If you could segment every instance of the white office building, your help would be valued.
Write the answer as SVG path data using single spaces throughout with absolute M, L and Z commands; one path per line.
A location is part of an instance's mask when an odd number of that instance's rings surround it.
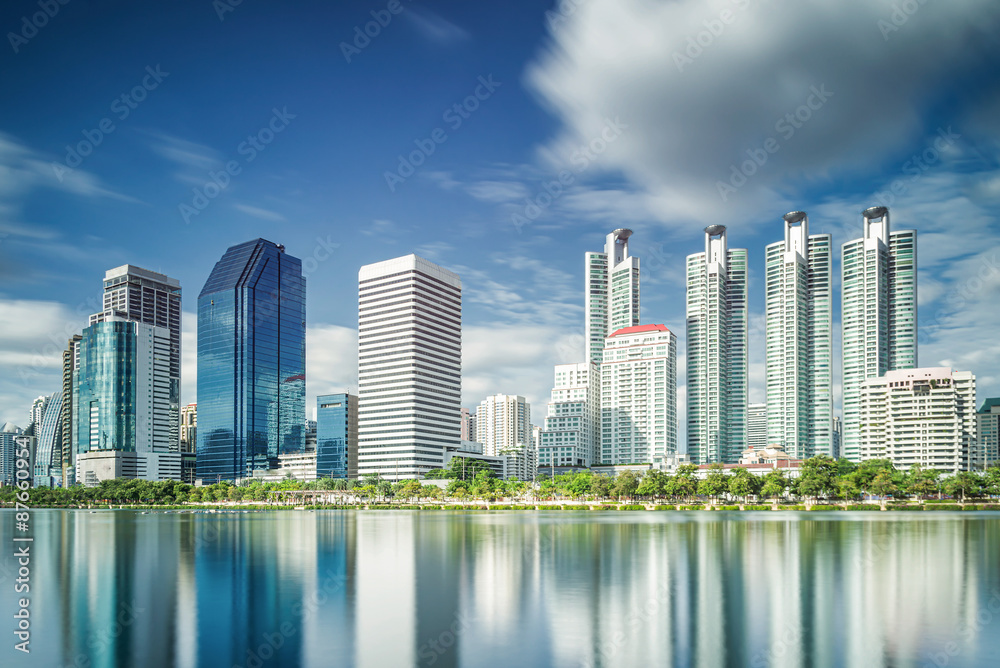
M 594 362 L 555 365 L 554 384 L 539 448 L 538 467 L 571 466 L 587 467 L 596 462 L 600 446 L 600 370 Z
M 159 273 L 131 265 L 123 265 L 106 271 L 103 283 L 103 310 L 90 316 L 90 324 L 117 319 L 137 322 L 166 329 L 169 333 L 169 395 L 170 451 L 180 451 L 180 394 L 181 372 L 181 288 L 178 280 Z
M 888 458 L 897 469 L 907 469 L 915 463 L 924 468 L 953 472 L 968 470 L 976 444 L 975 378 L 973 373 L 942 368 L 918 368 L 889 371 L 883 376 L 866 380 L 861 385 L 859 408 L 860 423 L 858 444 L 859 460 Z
M 623 328 L 613 333 L 606 339 L 601 367 L 601 465 L 651 463 L 658 468 L 662 467 L 667 456 L 677 452 L 677 404 L 676 335 L 661 323 Z
M 445 447 L 459 445 L 461 432 L 461 281 L 458 275 L 411 253 L 406 256 L 364 266 L 359 270 L 359 310 L 358 475 L 377 473 L 390 480 L 420 478 L 431 468 L 443 468 Z
M 784 215 L 784 239 L 766 246 L 766 384 L 768 415 L 767 445 L 782 449 L 794 459 L 806 459 L 818 454 L 833 456 L 832 419 L 833 415 L 832 378 L 833 352 L 832 329 L 832 237 L 828 234 L 809 235 L 808 215 L 798 210 Z
M 474 440 L 483 444 L 485 455 L 496 456 L 506 449 L 513 449 L 530 443 L 531 431 L 530 406 L 523 396 L 500 394 L 488 396 L 481 402 L 476 412 L 476 432 Z
M 639 287 L 640 273 L 639 258 L 629 255 L 628 239 L 634 233 L 628 229 L 618 229 L 607 235 L 604 253 L 588 252 L 585 256 L 585 328 L 587 337 L 586 350 L 588 360 L 600 364 L 606 337 L 618 329 L 639 325 Z
M 842 440 L 843 456 L 853 461 L 861 461 L 860 402 L 863 383 L 868 379 L 877 378 L 892 370 L 913 369 L 917 364 L 917 251 L 915 230 L 891 232 L 889 212 L 886 207 L 876 206 L 863 211 L 863 237 L 842 244 L 842 349 L 843 427 Z
M 687 354 L 687 427 L 688 453 L 695 464 L 738 462 L 747 443 L 748 367 L 747 254 L 746 249 L 728 249 L 726 228 L 720 224 L 705 228 L 705 252 L 688 256 L 686 272 Z
M 767 423 L 767 403 L 748 404 L 747 417 L 747 444 L 749 449 L 762 450 L 768 446 Z

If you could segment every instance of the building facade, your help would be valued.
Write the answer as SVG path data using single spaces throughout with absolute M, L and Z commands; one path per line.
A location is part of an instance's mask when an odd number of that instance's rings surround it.
M 605 338 L 614 331 L 639 324 L 640 295 L 639 290 L 640 273 L 639 258 L 629 255 L 628 241 L 633 232 L 628 229 L 617 229 L 607 236 L 603 253 L 588 252 L 585 256 L 585 311 L 586 351 L 587 359 L 600 365 Z
M 192 403 L 185 406 L 180 409 L 180 444 L 182 453 L 192 453 L 196 452 L 197 437 L 197 403 Z
M 316 430 L 316 477 L 348 478 L 352 467 L 357 478 L 358 427 L 358 396 L 347 393 L 317 395 Z
M 688 256 L 686 302 L 687 324 L 687 429 L 688 453 L 695 464 L 738 462 L 747 442 L 748 363 L 747 250 L 728 248 L 726 228 L 720 224 L 705 228 L 705 252 Z
M 62 404 L 60 436 L 61 442 L 61 465 L 62 487 L 69 487 L 75 480 L 74 464 L 77 446 L 75 441 L 76 437 L 74 411 L 76 389 L 75 382 L 79 359 L 79 346 L 83 335 L 75 334 L 68 341 L 67 348 L 62 353 L 62 388 L 63 400 Z
M 977 446 L 975 456 L 973 460 L 973 467 L 977 470 L 983 470 L 991 466 L 1000 465 L 1000 398 L 987 398 L 977 412 Z
M 818 454 L 833 456 L 832 421 L 833 406 L 832 385 L 833 350 L 832 329 L 832 237 L 828 234 L 809 235 L 808 215 L 798 211 L 784 215 L 784 239 L 766 247 L 766 383 L 768 414 L 767 445 L 780 448 L 794 459 L 806 459 Z
M 476 412 L 476 432 L 474 440 L 484 445 L 484 454 L 491 456 L 499 456 L 503 450 L 516 450 L 521 446 L 530 445 L 531 428 L 530 406 L 523 396 L 499 394 L 486 397 L 479 405 Z
M 915 463 L 926 469 L 934 469 L 953 473 L 970 469 L 970 461 L 976 446 L 975 376 L 970 372 L 954 371 L 949 368 L 916 368 L 891 371 L 880 377 L 868 379 L 862 383 L 859 405 L 860 424 L 858 449 L 860 460 L 888 458 L 897 469 L 907 469 Z
M 180 480 L 180 454 L 172 447 L 177 430 L 176 411 L 171 410 L 170 334 L 168 329 L 113 317 L 91 325 L 84 330 L 79 345 L 79 361 L 74 377 L 73 409 L 76 452 L 75 475 L 77 481 L 91 484 L 120 469 L 125 477 L 140 477 L 154 480 L 161 476 Z M 126 458 L 139 462 L 122 470 L 120 466 L 88 468 L 96 478 L 84 476 L 83 459 L 106 461 L 107 453 L 137 453 Z
M 615 465 L 649 463 L 661 469 L 667 457 L 677 452 L 677 336 L 661 323 L 628 327 L 615 331 L 606 339 L 600 372 L 601 382 L 601 465 Z
M 365 266 L 359 270 L 359 310 L 358 475 L 376 474 L 392 480 L 420 478 L 430 469 L 444 467 L 445 447 L 459 444 L 461 433 L 461 281 L 458 275 L 413 254 Z
M 748 404 L 747 415 L 747 448 L 757 450 L 768 447 L 767 418 L 767 403 Z
M 842 307 L 842 440 L 843 456 L 853 461 L 861 461 L 861 440 L 860 403 L 863 383 L 893 370 L 914 369 L 917 364 L 917 254 L 916 231 L 891 231 L 889 211 L 886 207 L 876 206 L 863 211 L 863 237 L 842 244 Z
M 286 253 L 284 247 L 261 238 L 230 247 L 216 264 L 198 298 L 198 404 L 197 457 L 198 477 L 207 482 L 251 478 L 254 471 L 275 469 L 279 455 L 304 452 L 305 426 L 305 281 L 300 260 Z
M 63 394 L 61 390 L 47 397 L 45 409 L 35 429 L 36 447 L 34 465 L 34 487 L 54 487 L 62 485 L 62 432 Z
M 179 451 L 179 423 L 181 368 L 181 288 L 178 280 L 159 273 L 131 265 L 123 265 L 106 271 L 103 283 L 102 311 L 90 316 L 90 324 L 116 319 L 138 322 L 166 329 L 169 333 L 170 344 L 169 355 L 169 408 L 172 427 L 170 438 L 170 451 Z
M 600 396 L 600 368 L 596 363 L 590 361 L 581 363 L 555 365 L 554 382 L 544 427 L 541 431 L 538 458 L 538 468 L 565 466 L 588 467 L 596 463 L 600 453 Z

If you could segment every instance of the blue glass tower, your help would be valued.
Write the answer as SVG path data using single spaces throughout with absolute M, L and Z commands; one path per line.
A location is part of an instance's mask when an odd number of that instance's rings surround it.
M 214 268 L 198 298 L 198 400 L 197 475 L 208 482 L 239 479 L 276 466 L 278 455 L 304 451 L 305 431 L 305 283 L 300 260 L 285 253 L 284 247 L 261 238 L 229 248 Z
M 348 478 L 348 463 L 352 449 L 356 457 L 357 429 L 357 396 L 342 393 L 317 396 L 317 432 L 316 457 L 317 477 Z

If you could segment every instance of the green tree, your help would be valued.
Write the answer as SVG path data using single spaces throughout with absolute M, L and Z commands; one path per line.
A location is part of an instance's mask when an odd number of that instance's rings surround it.
M 986 492 L 991 495 L 1000 495 L 1000 464 L 995 464 L 984 473 L 983 479 L 986 486 Z
M 926 497 L 938 493 L 940 486 L 940 471 L 933 469 L 923 469 L 920 464 L 914 463 L 905 478 L 905 489 L 908 494 L 919 497 Z
M 645 473 L 637 489 L 637 493 L 641 496 L 655 498 L 661 497 L 666 493 L 668 480 L 668 476 L 662 471 L 655 469 L 651 469 Z
M 977 474 L 973 472 L 964 471 L 956 474 L 945 481 L 945 488 L 948 494 L 959 497 L 963 503 L 967 497 L 977 497 L 982 496 L 985 491 L 984 480 Z
M 762 490 L 762 480 L 745 468 L 740 467 L 735 469 L 729 479 L 728 491 L 732 496 L 740 498 L 746 501 L 748 497 L 757 495 Z
M 620 499 L 629 498 L 633 498 L 639 485 L 639 479 L 633 471 L 626 470 L 619 473 L 615 478 L 611 490 L 614 495 Z
M 592 492 L 592 488 L 594 475 L 589 471 L 581 471 L 572 475 L 566 489 L 567 494 L 572 498 L 576 498 L 585 497 Z
M 673 476 L 670 476 L 665 485 L 665 492 L 669 497 L 689 499 L 697 493 L 698 487 L 698 482 L 695 476 L 698 469 L 697 465 L 689 464 L 685 464 L 678 467 Z
M 796 487 L 797 492 L 801 497 L 814 498 L 831 494 L 835 491 L 835 483 L 837 464 L 829 455 L 818 455 L 804 461 Z
M 728 477 L 725 471 L 724 465 L 720 463 L 714 463 L 709 467 L 709 471 L 705 479 L 700 481 L 698 485 L 698 494 L 708 496 L 712 501 L 716 501 L 719 497 L 727 492 L 729 487 Z
M 888 497 L 897 493 L 898 489 L 893 480 L 891 470 L 881 469 L 875 476 L 870 485 L 870 491 L 881 499 Z

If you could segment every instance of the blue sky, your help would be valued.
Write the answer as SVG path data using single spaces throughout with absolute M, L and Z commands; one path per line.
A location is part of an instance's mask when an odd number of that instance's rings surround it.
M 493 391 L 527 395 L 540 425 L 555 363 L 583 359 L 583 252 L 601 249 L 604 234 L 617 227 L 633 228 L 632 251 L 642 259 L 642 318 L 684 333 L 683 258 L 701 249 L 705 224 L 727 224 L 731 246 L 749 248 L 751 260 L 751 400 L 763 400 L 763 250 L 781 235 L 781 214 L 798 208 L 809 212 L 812 232 L 833 232 L 836 246 L 860 233 L 860 210 L 875 203 L 889 204 L 894 229 L 918 229 L 921 366 L 950 365 L 977 373 L 980 398 L 1000 395 L 1000 312 L 992 306 L 1000 292 L 1000 79 L 1000 6 L 988 0 L 905 5 L 882 0 L 823 2 L 599 0 L 494 3 L 187 1 L 167 3 L 72 0 L 50 6 L 17 0 L 0 8 L 0 76 L 0 419 L 24 425 L 30 399 L 59 387 L 59 349 L 95 309 L 104 270 L 128 262 L 179 278 L 184 289 L 184 402 L 195 400 L 195 300 L 216 259 L 230 246 L 261 235 L 307 261 L 308 396 L 353 385 L 356 374 L 356 279 L 360 265 L 414 252 L 459 272 L 464 282 L 464 402 L 471 406 Z

